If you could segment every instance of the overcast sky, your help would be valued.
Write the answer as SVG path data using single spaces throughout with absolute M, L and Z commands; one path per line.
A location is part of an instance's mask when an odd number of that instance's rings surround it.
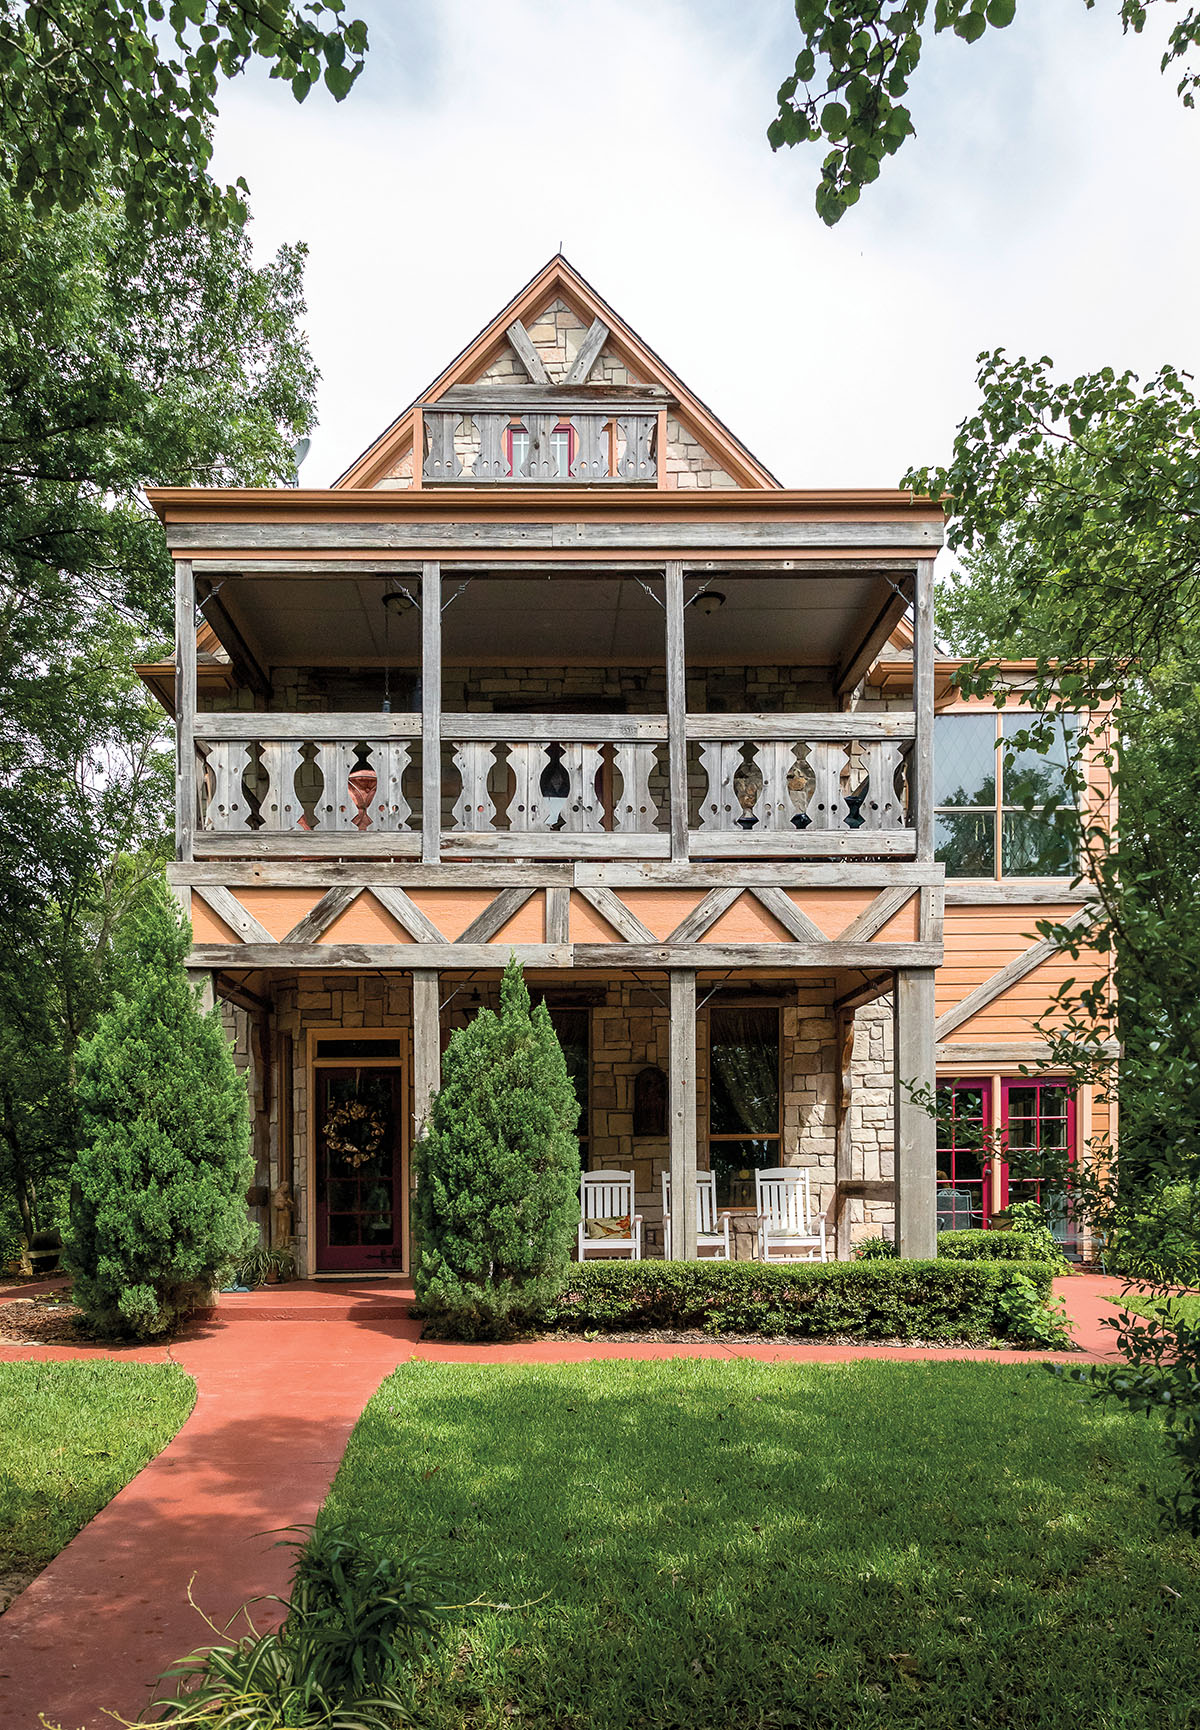
M 1061 368 L 1196 366 L 1200 112 L 1185 111 L 1158 67 L 1161 34 L 1123 38 L 1115 0 L 1023 0 L 1015 25 L 972 46 L 939 39 L 913 93 L 917 133 L 834 231 L 811 210 L 819 156 L 811 147 L 771 155 L 764 133 L 801 41 L 788 0 L 349 0 L 372 32 L 368 67 L 343 105 L 317 94 L 298 107 L 285 86 L 255 76 L 227 89 L 218 130 L 217 173 L 250 181 L 255 247 L 264 255 L 286 239 L 308 241 L 308 329 L 322 377 L 319 428 L 302 480 L 327 485 L 558 248 L 788 486 L 895 485 L 909 463 L 944 457 L 957 422 L 972 406 L 975 355 L 992 346 L 1053 357 Z

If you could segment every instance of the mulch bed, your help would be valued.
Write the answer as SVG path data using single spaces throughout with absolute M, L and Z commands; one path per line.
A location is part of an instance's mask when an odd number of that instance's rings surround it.
M 80 1311 L 68 1299 L 49 1294 L 35 1297 L 12 1299 L 0 1305 L 0 1345 L 79 1345 L 95 1343 L 94 1337 L 85 1330 Z

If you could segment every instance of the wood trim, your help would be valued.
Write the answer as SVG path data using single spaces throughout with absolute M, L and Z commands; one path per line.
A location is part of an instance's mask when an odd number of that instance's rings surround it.
M 735 883 L 746 889 L 772 884 L 799 889 L 915 887 L 940 884 L 942 867 L 910 861 L 846 863 L 798 862 L 701 863 L 552 861 L 463 863 L 446 860 L 428 866 L 413 860 L 320 860 L 311 859 L 209 860 L 170 863 L 167 868 L 168 882 L 180 888 L 203 883 L 232 887 L 327 886 L 349 882 L 372 887 L 379 882 L 410 888 L 492 887 L 569 885 L 583 892 L 623 889 L 686 888 L 701 891 Z
M 201 741 L 302 739 L 341 740 L 415 738 L 421 735 L 421 716 L 416 714 L 355 713 L 335 712 L 274 713 L 259 711 L 205 712 L 197 716 L 195 731 Z
M 826 974 L 842 969 L 867 970 L 873 967 L 934 969 L 941 961 L 940 946 L 920 945 L 762 943 L 758 944 L 584 944 L 447 942 L 439 944 L 328 944 L 292 941 L 292 934 L 275 944 L 195 945 L 186 964 L 194 969 L 273 970 L 377 970 L 407 972 L 420 967 L 461 970 L 502 969 L 511 953 L 529 967 L 668 970 L 672 967 L 713 973 L 740 969 L 792 973 L 813 971 Z
M 439 857 L 442 814 L 441 725 L 441 575 L 437 561 L 425 561 L 421 581 L 421 654 L 422 688 L 421 732 L 422 746 L 422 815 L 421 858 L 424 863 L 435 863 Z
M 852 711 L 841 713 L 791 712 L 787 714 L 688 714 L 684 720 L 687 740 L 760 740 L 783 739 L 862 741 L 878 739 L 907 740 L 916 738 L 918 727 L 915 713 L 885 713 Z
M 546 941 L 553 944 L 566 944 L 569 940 L 569 920 L 570 888 L 555 887 L 545 889 L 545 933 Z
M 916 831 L 910 828 L 890 831 L 838 830 L 777 831 L 760 834 L 737 832 L 691 833 L 692 854 L 702 857 L 806 856 L 847 858 L 884 855 L 915 858 L 917 851 Z
M 197 695 L 197 660 L 194 575 L 190 561 L 184 559 L 175 561 L 175 639 L 176 789 L 176 851 L 179 861 L 190 861 L 194 855 L 194 838 L 198 813 L 196 773 L 196 751 L 194 739 Z
M 1059 943 L 1048 939 L 1040 939 L 975 988 L 957 1004 L 942 1014 L 936 1021 L 936 1034 L 941 1040 L 993 1002 L 1012 986 L 1052 956 L 1060 952 Z M 1063 923 L 1070 928 L 1078 927 L 1093 913 L 1092 905 L 1088 903 Z
M 444 713 L 441 719 L 442 738 L 455 741 L 492 740 L 504 742 L 533 741 L 572 742 L 660 741 L 668 738 L 668 722 L 665 716 L 597 714 L 479 713 Z
M 198 578 L 199 587 L 203 590 L 202 603 L 206 620 L 229 655 L 232 670 L 239 684 L 246 685 L 260 697 L 270 699 L 273 689 L 270 677 L 249 645 L 241 628 L 237 623 L 217 589 L 207 577 Z
M 610 333 L 608 325 L 597 316 L 588 328 L 577 352 L 575 359 L 563 380 L 564 388 L 585 385 Z
M 224 923 L 237 933 L 243 942 L 268 943 L 276 941 L 272 934 L 233 895 L 228 888 L 215 885 L 196 884 L 192 890 Z
M 672 945 L 696 942 L 743 893 L 741 886 L 735 885 L 711 889 L 664 939 L 665 944 Z
M 512 887 L 499 892 L 487 908 L 483 909 L 458 937 L 455 945 L 487 943 L 530 898 L 537 891 L 533 888 Z
M 1090 885 L 1076 883 L 1065 879 L 968 879 L 948 880 L 945 887 L 945 902 L 947 906 L 1027 905 L 1075 903 L 1083 904 L 1094 899 L 1094 891 Z
M 849 923 L 839 935 L 840 941 L 868 941 L 907 903 L 914 891 L 907 887 L 886 888 L 858 915 Z
M 506 327 L 505 335 L 511 348 L 527 372 L 531 381 L 536 385 L 548 386 L 553 382 L 520 317 L 517 317 Z
M 614 928 L 625 941 L 636 943 L 654 943 L 654 935 L 609 888 L 582 886 L 577 887 L 577 893 Z
M 674 559 L 667 562 L 665 574 L 666 632 L 665 639 L 668 734 L 669 742 L 668 793 L 670 824 L 670 853 L 672 860 L 679 862 L 688 859 L 688 811 L 689 797 L 686 738 L 686 685 L 685 606 L 682 562 Z
M 364 885 L 361 880 L 356 883 L 331 887 L 316 904 L 282 939 L 282 945 L 295 949 L 312 944 L 363 892 Z
M 426 943 L 443 943 L 447 941 L 444 935 L 401 887 L 371 882 L 368 886 L 369 890 L 384 907 L 409 933 L 416 941 Z
M 809 942 L 820 942 L 827 941 L 825 934 L 815 922 L 794 903 L 782 887 L 765 885 L 746 890 L 767 911 L 781 923 L 794 939 Z
M 921 860 L 932 860 L 934 856 L 933 773 L 933 734 L 935 665 L 933 560 L 924 559 L 918 562 L 915 583 L 914 618 L 914 709 L 918 723 L 918 733 L 910 761 L 910 802 L 915 802 L 917 855 Z
M 697 1144 L 697 1027 L 695 975 L 672 969 L 669 980 L 669 1165 L 671 1181 L 672 1244 L 673 1260 L 688 1261 L 696 1260 L 697 1205 L 696 1190 Z
M 1028 1063 L 1047 1065 L 1051 1055 L 1051 1047 L 1047 1042 L 1034 1040 L 1013 1042 L 967 1041 L 939 1041 L 934 1049 L 938 1065 L 957 1065 L 960 1071 L 965 1067 L 986 1068 L 989 1072 Z M 1120 1057 L 1120 1044 L 1116 1041 L 1107 1041 L 1094 1048 L 1102 1055 L 1115 1060 Z
M 195 836 L 194 851 L 197 857 L 213 861 L 261 860 L 263 870 L 270 861 L 284 867 L 288 859 L 311 860 L 326 856 L 370 860 L 372 872 L 387 865 L 374 862 L 421 857 L 421 836 L 412 832 L 349 833 L 284 833 L 266 832 L 234 834 L 201 831 Z
M 834 694 L 838 699 L 854 690 L 868 674 L 910 604 L 907 596 L 892 593 L 884 604 L 858 645 L 840 665 L 834 679 Z

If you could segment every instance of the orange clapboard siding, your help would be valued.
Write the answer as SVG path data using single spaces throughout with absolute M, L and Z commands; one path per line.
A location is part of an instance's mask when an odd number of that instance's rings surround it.
M 936 1012 L 942 1016 L 1040 940 L 1035 923 L 1040 919 L 1061 920 L 1077 910 L 1075 902 L 1037 906 L 993 907 L 951 906 L 945 910 L 945 958 L 936 978 Z M 1104 972 L 1103 958 L 1083 955 L 1077 961 L 1066 955 L 1051 955 L 953 1031 L 953 1039 L 987 1038 L 1014 1040 L 1036 1037 L 1036 1024 L 1048 1017 L 1059 1023 L 1063 1014 L 1055 1006 L 1055 991 L 1066 979 L 1090 979 Z

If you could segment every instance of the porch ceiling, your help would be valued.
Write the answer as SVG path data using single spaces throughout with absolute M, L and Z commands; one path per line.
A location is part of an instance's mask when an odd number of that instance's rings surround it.
M 473 577 L 463 593 L 455 595 L 461 578 L 446 576 L 443 595 L 452 598 L 443 613 L 443 661 L 447 664 L 662 664 L 665 650 L 665 611 L 634 576 L 511 575 L 488 573 Z M 894 591 L 884 575 L 873 572 L 800 576 L 732 573 L 686 579 L 689 596 L 703 586 L 726 597 L 714 613 L 690 605 L 686 614 L 688 662 L 695 666 L 773 664 L 832 667 L 844 663 L 867 634 Z M 221 584 L 221 603 L 263 666 L 418 665 L 421 623 L 415 608 L 394 615 L 387 626 L 382 595 L 401 586 L 416 589 L 411 579 L 377 574 L 361 577 L 230 576 Z M 661 580 L 648 573 L 646 581 L 661 594 Z

